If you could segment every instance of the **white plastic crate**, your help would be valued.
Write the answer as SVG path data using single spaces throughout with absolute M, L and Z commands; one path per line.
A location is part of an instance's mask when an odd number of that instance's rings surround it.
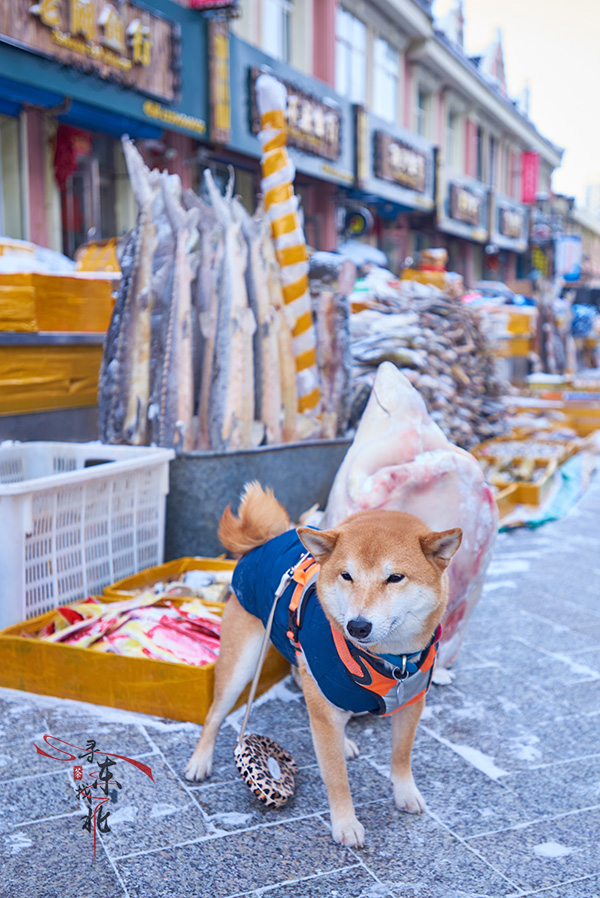
M 5 442 L 0 445 L 0 629 L 88 595 L 102 593 L 104 586 L 147 567 L 162 563 L 164 554 L 165 508 L 169 484 L 169 462 L 174 456 L 173 450 L 103 445 L 99 443 Z

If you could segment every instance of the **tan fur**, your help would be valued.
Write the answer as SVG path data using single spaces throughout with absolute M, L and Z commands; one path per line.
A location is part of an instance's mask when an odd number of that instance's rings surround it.
M 276 499 L 271 488 L 264 489 L 258 481 L 253 481 L 245 485 L 237 516 L 233 516 L 229 504 L 223 513 L 218 532 L 219 538 L 226 549 L 232 554 L 237 556 L 245 554 L 288 530 L 291 525 L 287 511 Z
M 322 532 L 299 526 L 297 533 L 306 547 L 321 564 L 317 592 L 327 618 L 348 640 L 357 618 L 371 624 L 370 636 L 353 641 L 373 652 L 400 654 L 423 650 L 443 615 L 447 600 L 447 568 L 462 539 L 460 528 L 435 534 L 416 517 L 398 512 L 380 510 L 357 513 L 332 530 Z M 263 624 L 243 609 L 235 597 L 230 598 L 223 619 L 220 654 L 216 664 L 214 699 L 198 744 L 186 768 L 187 779 L 198 780 L 210 775 L 214 743 L 221 723 L 254 673 L 264 631 Z M 337 708 L 324 698 L 301 660 L 299 672 L 309 714 L 316 754 L 328 795 L 334 840 L 350 847 L 364 844 L 364 829 L 355 816 L 349 787 L 345 758 L 356 757 L 357 747 L 345 737 L 344 729 L 350 714 Z M 246 486 L 237 517 L 227 507 L 218 532 L 225 547 L 240 555 L 289 529 L 289 517 L 272 493 L 255 482 Z M 397 808 L 419 814 L 426 808 L 411 773 L 411 754 L 417 725 L 425 704 L 425 699 L 392 714 L 392 780 Z

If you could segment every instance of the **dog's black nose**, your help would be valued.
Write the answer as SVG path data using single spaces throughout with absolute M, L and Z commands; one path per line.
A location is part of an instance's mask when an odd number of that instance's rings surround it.
M 347 623 L 347 630 L 350 636 L 357 639 L 365 639 L 370 633 L 372 629 L 372 623 L 363 618 L 361 617 L 351 620 Z

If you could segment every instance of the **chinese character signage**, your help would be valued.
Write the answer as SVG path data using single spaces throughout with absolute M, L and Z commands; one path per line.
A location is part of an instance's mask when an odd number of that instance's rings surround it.
M 499 209 L 499 228 L 500 234 L 508 238 L 517 240 L 522 238 L 524 224 L 524 215 L 523 211 L 513 208 L 505 208 Z
M 105 79 L 114 81 L 159 99 L 169 101 L 176 101 L 179 89 L 180 45 L 179 25 L 127 0 L 38 0 L 2 0 L 7 6 L 1 19 L 2 29 L 0 37 L 18 46 Z
M 451 218 L 469 225 L 478 226 L 481 219 L 482 198 L 473 191 L 459 184 L 451 184 L 450 189 L 450 205 L 449 212 Z
M 340 154 L 340 131 L 341 115 L 336 105 L 330 104 L 295 87 L 289 83 L 283 81 L 287 91 L 287 145 L 331 161 L 338 161 Z M 260 73 L 260 69 L 254 68 L 250 72 L 251 82 L 251 97 L 252 133 L 258 134 L 260 126 L 255 94 L 255 82 Z
M 537 194 L 539 190 L 539 177 L 540 157 L 538 153 L 532 151 L 521 153 L 521 202 L 528 204 L 534 204 L 537 198 Z
M 230 54 L 229 29 L 226 23 L 217 20 L 209 22 L 210 96 L 210 137 L 213 142 L 226 145 L 231 139 L 231 106 L 230 83 Z
M 562 235 L 557 238 L 555 242 L 555 274 L 561 276 L 567 281 L 578 281 L 581 276 L 582 254 L 582 239 L 580 235 Z
M 205 11 L 224 10 L 229 11 L 234 16 L 238 14 L 238 0 L 189 0 L 189 8 Z
M 374 173 L 376 177 L 396 184 L 424 195 L 426 189 L 427 159 L 425 154 L 382 131 L 374 131 Z

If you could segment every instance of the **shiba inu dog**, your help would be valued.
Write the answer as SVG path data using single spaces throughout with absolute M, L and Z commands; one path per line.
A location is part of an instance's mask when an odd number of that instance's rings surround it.
M 411 755 L 416 728 L 425 704 L 425 695 L 431 680 L 447 597 L 447 568 L 462 539 L 460 528 L 436 533 L 416 517 L 396 511 L 373 510 L 356 513 L 334 529 L 322 531 L 308 527 L 291 528 L 288 515 L 270 491 L 253 482 L 247 485 L 236 518 L 228 507 L 222 516 L 219 533 L 222 543 L 231 553 L 242 556 L 233 574 L 233 591 L 223 616 L 220 653 L 216 664 L 214 697 L 199 742 L 185 770 L 188 780 L 202 780 L 211 774 L 214 744 L 221 724 L 255 671 L 267 619 L 287 571 L 295 572 L 278 600 L 270 638 L 276 647 L 298 668 L 309 715 L 316 755 L 327 790 L 334 841 L 347 846 L 363 846 L 365 830 L 354 813 L 345 760 L 358 756 L 358 747 L 345 736 L 345 725 L 352 714 L 367 711 L 391 716 L 393 752 L 391 774 L 396 807 L 411 813 L 422 813 L 426 806 L 411 773 Z

